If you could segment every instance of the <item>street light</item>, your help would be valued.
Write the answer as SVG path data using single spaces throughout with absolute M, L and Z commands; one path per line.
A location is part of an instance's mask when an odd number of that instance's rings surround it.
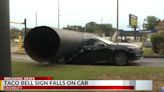
M 24 25 L 24 33 L 23 31 L 24 35 L 23 33 L 23 39 L 24 39 L 27 33 L 27 22 L 26 17 L 23 22 L 17 22 L 11 21 L 10 23 L 22 25 Z

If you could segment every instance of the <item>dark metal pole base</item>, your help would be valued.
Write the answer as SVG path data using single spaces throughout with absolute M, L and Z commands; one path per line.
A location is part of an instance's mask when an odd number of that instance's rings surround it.
M 9 23 L 9 0 L 0 0 L 0 22 L 1 20 L 0 29 L 0 76 L 11 76 L 11 63 L 10 48 L 10 38 Z

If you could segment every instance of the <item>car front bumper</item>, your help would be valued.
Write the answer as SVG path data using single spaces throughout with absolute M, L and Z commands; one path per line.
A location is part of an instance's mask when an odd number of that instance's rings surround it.
M 128 56 L 129 56 L 129 60 L 138 60 L 142 58 L 143 58 L 143 51 L 141 50 L 136 51 L 130 52 Z
M 143 57 L 143 51 L 142 51 L 138 53 L 135 53 L 135 59 L 137 60 Z

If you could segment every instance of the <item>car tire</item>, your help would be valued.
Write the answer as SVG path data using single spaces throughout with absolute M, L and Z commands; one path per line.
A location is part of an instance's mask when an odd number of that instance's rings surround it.
M 122 52 L 124 51 L 120 52 L 116 52 L 114 55 L 114 61 L 115 65 L 122 66 L 124 66 L 128 64 L 128 57 L 126 53 L 127 52 Z
M 57 64 L 57 61 L 55 60 L 50 60 L 46 62 L 48 62 L 48 64 Z
M 47 61 L 49 64 L 65 64 L 65 62 L 63 58 L 55 60 L 54 59 Z
M 57 64 L 66 64 L 66 59 L 65 58 L 61 58 L 57 60 Z

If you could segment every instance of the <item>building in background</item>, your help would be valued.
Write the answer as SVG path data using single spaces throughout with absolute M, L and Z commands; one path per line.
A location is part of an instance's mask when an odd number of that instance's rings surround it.
M 160 33 L 164 34 L 164 20 L 163 20 L 161 21 L 160 21 L 158 25 L 155 27 L 158 31 L 158 33 Z

